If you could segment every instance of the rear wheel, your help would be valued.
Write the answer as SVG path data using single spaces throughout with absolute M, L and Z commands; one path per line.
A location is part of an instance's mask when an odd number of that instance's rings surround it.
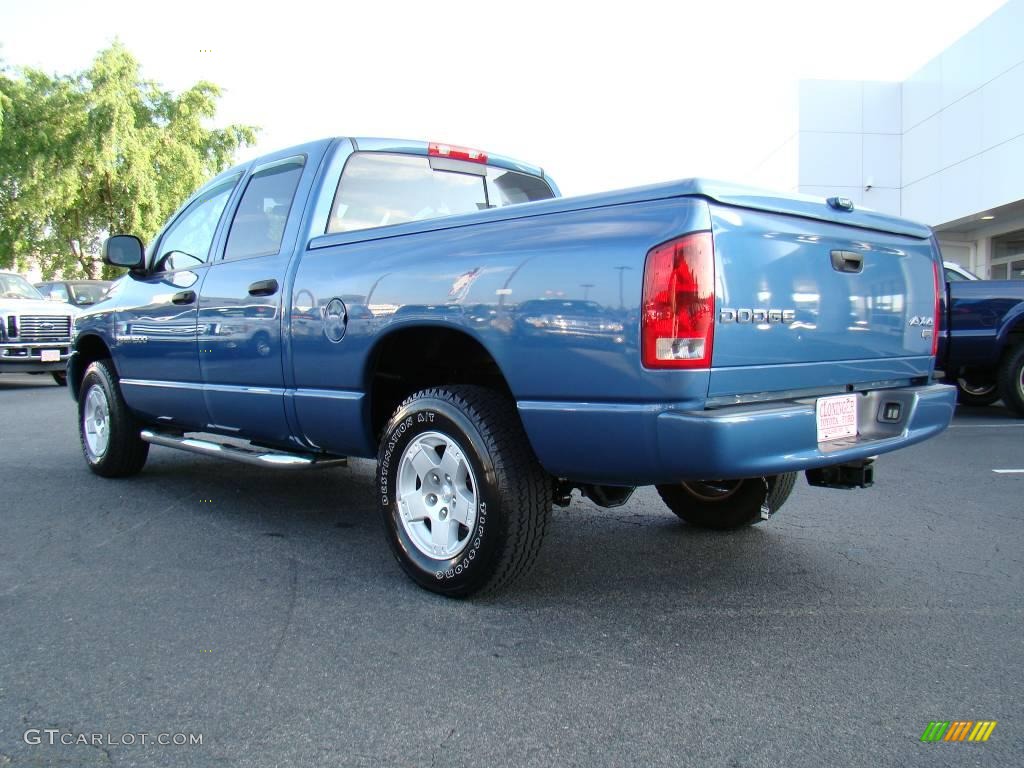
M 420 586 L 437 593 L 461 597 L 483 591 L 496 592 L 525 574 L 534 564 L 542 542 L 552 506 L 552 482 L 534 457 L 513 403 L 498 393 L 474 385 L 426 389 L 411 396 L 397 409 L 385 429 L 379 450 L 376 487 L 386 533 L 395 557 L 408 575 Z
M 957 397 L 958 402 L 965 405 L 978 406 L 986 406 L 991 405 L 1000 399 L 999 387 L 995 382 L 983 383 L 975 383 L 959 377 L 956 382 L 958 392 Z
M 686 481 L 674 484 L 658 485 L 657 489 L 668 508 L 688 524 L 697 527 L 718 530 L 729 530 L 756 523 L 762 519 L 762 509 L 765 505 L 771 513 L 776 512 L 788 498 L 795 486 L 796 472 L 774 476 L 731 480 Z
M 148 456 L 149 444 L 140 439 L 140 426 L 129 410 L 120 391 L 116 372 L 110 360 L 102 359 L 91 364 L 84 375 L 79 396 L 79 417 L 80 439 L 85 458 L 90 469 L 97 474 L 106 477 L 123 477 L 138 473 L 143 467 Z
M 1004 358 L 999 370 L 999 388 L 1002 399 L 1007 408 L 1018 417 L 1024 418 L 1024 344 L 1020 344 L 1010 350 Z

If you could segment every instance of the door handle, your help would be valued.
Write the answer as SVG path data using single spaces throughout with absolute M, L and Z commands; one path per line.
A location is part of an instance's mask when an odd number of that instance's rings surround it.
M 174 294 L 171 300 L 172 303 L 178 305 L 186 305 L 193 304 L 196 299 L 196 295 L 194 291 L 186 290 Z
M 840 272 L 851 273 L 859 273 L 863 270 L 864 260 L 863 255 L 855 252 L 840 250 L 831 250 L 831 260 L 833 268 Z
M 277 293 L 279 287 L 278 282 L 274 279 L 268 279 L 254 282 L 249 286 L 248 291 L 249 295 L 254 296 L 271 296 Z

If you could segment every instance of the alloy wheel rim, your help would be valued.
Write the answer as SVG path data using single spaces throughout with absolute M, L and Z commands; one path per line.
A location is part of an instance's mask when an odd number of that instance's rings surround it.
M 105 454 L 109 445 L 110 435 L 110 423 L 109 406 L 106 395 L 99 385 L 93 385 L 88 391 L 83 409 L 83 433 L 85 438 L 86 446 L 91 458 L 96 459 L 102 458 Z
M 979 396 L 987 395 L 993 392 L 996 388 L 996 384 L 978 385 L 973 385 L 961 378 L 956 381 L 961 389 L 970 395 Z M 1022 382 L 1024 382 L 1024 372 L 1022 372 Z
M 441 432 L 427 432 L 417 437 L 405 448 L 400 459 L 396 494 L 400 521 L 406 535 L 419 552 L 434 560 L 448 560 L 461 554 L 471 542 L 477 516 L 479 487 L 465 452 L 455 440 Z
M 725 500 L 736 493 L 743 481 L 739 480 L 705 480 L 703 481 L 691 481 L 682 483 L 683 487 L 694 496 L 702 500 L 715 502 Z

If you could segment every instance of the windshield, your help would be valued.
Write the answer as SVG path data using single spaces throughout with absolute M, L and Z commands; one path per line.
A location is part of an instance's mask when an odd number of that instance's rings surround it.
M 79 304 L 95 304 L 102 298 L 106 291 L 108 286 L 104 284 L 70 284 L 69 286 L 74 301 Z
M 28 299 L 37 300 L 43 298 L 39 291 L 26 280 L 19 275 L 7 274 L 0 274 L 0 298 L 17 299 Z

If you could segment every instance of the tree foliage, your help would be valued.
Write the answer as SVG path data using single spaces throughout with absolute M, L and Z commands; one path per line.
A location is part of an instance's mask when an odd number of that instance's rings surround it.
M 87 71 L 72 75 L 49 75 L 31 68 L 0 71 L 0 267 L 38 262 L 46 278 L 53 275 L 97 277 L 102 269 L 98 257 L 103 238 L 112 233 L 133 233 L 148 241 L 180 203 L 202 182 L 230 165 L 236 149 L 254 143 L 257 128 L 237 124 L 213 130 L 203 124 L 214 118 L 221 89 L 205 80 L 176 95 L 140 77 L 139 63 L 123 45 L 116 43 L 99 53 Z

